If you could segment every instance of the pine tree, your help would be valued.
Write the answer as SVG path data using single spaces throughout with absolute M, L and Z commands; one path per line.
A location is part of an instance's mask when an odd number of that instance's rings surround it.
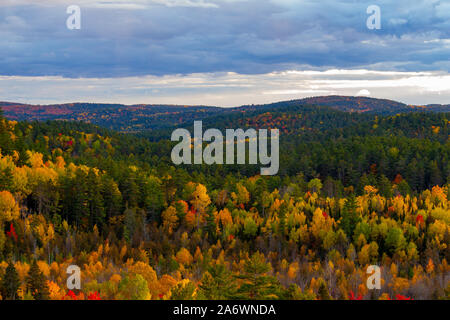
M 17 297 L 17 292 L 19 288 L 20 284 L 20 282 L 18 274 L 12 262 L 9 262 L 4 275 L 0 283 L 0 291 L 3 299 L 6 300 L 15 300 Z
M 320 285 L 318 291 L 318 295 L 320 300 L 331 300 L 331 296 L 330 295 L 326 284 L 324 280 L 323 279 L 320 283 Z
M 264 205 L 267 200 L 266 193 L 267 195 L 267 187 L 265 179 L 261 178 L 260 178 L 256 181 L 255 186 L 254 195 L 256 202 L 255 200 L 255 205 L 257 208 L 260 213 L 261 211 L 263 218 L 265 215 L 265 207 Z
M 13 173 L 11 169 L 7 167 L 0 173 L 0 190 L 6 190 L 11 191 L 13 184 Z
M 342 228 L 346 234 L 349 239 L 353 239 L 353 233 L 356 226 L 359 221 L 360 220 L 356 211 L 357 205 L 355 195 L 352 193 L 347 199 L 344 205 L 342 212 L 342 218 L 341 222 Z
M 236 292 L 237 288 L 231 273 L 226 267 L 227 266 L 221 264 L 217 264 L 209 267 L 207 271 L 202 278 L 201 283 L 199 286 L 201 294 L 205 299 L 212 300 L 222 300 L 229 299 Z
M 103 230 L 103 225 L 105 221 L 105 216 L 104 201 L 103 197 L 101 193 L 101 183 L 100 179 L 94 171 L 90 170 L 88 174 L 87 179 L 89 187 L 87 190 L 87 200 L 88 200 L 90 227 L 97 225 L 100 230 Z
M 27 279 L 26 278 L 28 292 L 32 295 L 35 300 L 47 300 L 49 297 L 49 290 L 45 276 L 43 275 L 38 266 L 36 260 L 34 260 L 29 272 Z
M 127 208 L 126 209 L 124 213 L 124 233 L 123 235 L 125 240 L 130 244 L 132 240 L 134 235 L 137 228 L 136 210 Z
M 271 269 L 270 263 L 266 263 L 265 256 L 261 253 L 257 252 L 244 264 L 244 273 L 241 275 L 237 275 L 236 278 L 242 280 L 243 282 L 234 297 L 240 299 L 262 300 L 267 299 L 278 299 L 280 292 L 280 286 L 278 281 L 275 277 L 266 275 Z
M 195 298 L 196 292 L 195 294 L 196 289 L 195 284 L 188 280 L 183 280 L 174 287 L 171 291 L 173 300 L 195 300 Z
M 102 191 L 104 203 L 105 213 L 105 218 L 108 219 L 112 217 L 120 214 L 122 205 L 122 195 L 117 185 L 114 180 L 107 175 L 102 175 Z
M 213 207 L 212 209 L 211 207 L 207 209 L 206 220 L 206 228 L 205 228 L 208 235 L 208 239 L 211 241 L 215 242 L 217 239 L 216 230 L 217 226 L 215 221 L 215 217 L 213 211 Z
M 10 135 L 10 130 L 8 127 L 7 121 L 6 120 L 3 116 L 3 114 L 1 110 L 0 113 L 0 148 L 3 155 L 11 154 L 11 153 L 14 148 L 13 142 Z
M 384 175 L 381 175 L 379 178 L 377 185 L 380 195 L 381 195 L 386 198 L 391 198 L 392 196 L 392 187 L 391 183 L 388 178 Z
M 430 177 L 429 186 L 430 188 L 437 185 L 442 185 L 443 181 L 442 176 L 442 174 L 437 163 L 437 161 L 433 160 L 435 161 L 431 161 L 429 165 L 429 173 Z

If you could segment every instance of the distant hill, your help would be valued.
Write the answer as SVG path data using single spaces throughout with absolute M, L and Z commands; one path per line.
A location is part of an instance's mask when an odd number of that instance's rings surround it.
M 0 107 L 3 111 L 5 116 L 11 120 L 43 121 L 52 120 L 81 121 L 98 125 L 108 128 L 127 132 L 140 131 L 146 129 L 158 129 L 183 123 L 187 119 L 203 119 L 205 115 L 212 116 L 222 111 L 222 108 L 199 106 L 157 105 L 134 105 L 112 104 L 80 103 L 45 105 L 32 105 L 4 102 L 0 102 Z
M 138 132 L 148 130 L 154 130 L 176 126 L 187 123 L 191 123 L 195 120 L 213 118 L 235 114 L 245 117 L 246 113 L 251 112 L 261 113 L 294 107 L 294 111 L 303 106 L 323 106 L 346 112 L 385 114 L 392 114 L 422 111 L 439 112 L 450 112 L 450 105 L 437 105 L 413 106 L 390 100 L 365 97 L 339 96 L 321 96 L 261 105 L 249 105 L 232 108 L 225 108 L 205 106 L 155 105 L 142 104 L 138 105 L 79 103 L 44 105 L 34 105 L 6 102 L 0 102 L 0 106 L 3 110 L 6 117 L 12 120 L 44 121 L 49 120 L 81 121 L 124 132 Z
M 328 106 L 346 112 L 368 112 L 387 113 L 403 111 L 409 107 L 405 104 L 387 99 L 378 99 L 366 97 L 357 97 L 335 96 L 323 96 L 321 97 L 315 97 L 299 100 L 295 103 L 315 105 Z
M 430 104 L 425 106 L 425 109 L 430 110 L 434 112 L 449 112 L 450 108 L 450 104 L 445 105 L 439 104 Z M 418 107 L 416 108 L 420 108 L 422 107 Z
M 450 105 L 431 104 L 423 106 L 415 105 L 409 105 L 399 102 L 391 100 L 366 97 L 342 96 L 321 96 L 280 102 L 258 106 L 246 106 L 250 108 L 260 107 L 265 108 L 273 108 L 279 106 L 285 106 L 290 105 L 294 106 L 303 105 L 308 105 L 325 106 L 345 112 L 358 112 L 363 113 L 367 112 L 381 114 L 393 114 L 405 112 L 420 111 L 443 112 L 450 112 Z

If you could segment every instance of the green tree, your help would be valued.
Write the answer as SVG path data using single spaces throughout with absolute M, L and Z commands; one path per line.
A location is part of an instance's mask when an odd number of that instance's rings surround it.
M 406 180 L 402 180 L 398 185 L 397 187 L 398 191 L 402 196 L 406 196 L 407 194 L 411 194 L 411 189 L 409 185 Z
M 194 284 L 190 281 L 185 281 L 178 284 L 173 288 L 171 292 L 172 292 L 171 298 L 174 300 L 194 300 L 195 298 L 194 296 L 196 288 Z
M 141 190 L 142 196 L 144 200 L 144 206 L 153 220 L 159 221 L 160 217 L 159 212 L 160 214 L 165 205 L 164 193 L 162 187 L 161 181 L 157 177 L 151 176 L 144 181 L 146 182 L 141 185 Z
M 324 280 L 322 279 L 321 279 L 318 291 L 318 295 L 320 300 L 331 300 L 331 297 L 329 293 L 328 288 Z
M 4 300 L 15 300 L 17 296 L 17 292 L 19 288 L 20 284 L 20 280 L 17 272 L 12 262 L 9 262 L 4 275 L 0 283 L 0 292 Z
M 251 217 L 247 217 L 244 222 L 244 228 L 243 232 L 245 236 L 249 239 L 251 239 L 256 236 L 258 229 L 258 227 L 256 223 Z
M 35 300 L 48 300 L 49 296 L 49 289 L 47 284 L 47 280 L 43 274 L 40 270 L 37 264 L 36 260 L 34 260 L 26 280 L 28 292 L 32 295 Z
M 399 228 L 395 228 L 395 227 L 390 229 L 386 237 L 385 242 L 386 247 L 390 250 L 391 253 L 395 253 L 398 250 L 404 249 L 406 246 L 406 240 L 401 229 Z
M 392 196 L 392 187 L 391 183 L 388 178 L 384 175 L 379 176 L 379 180 L 377 186 L 379 190 L 379 194 L 386 198 L 391 198 Z
M 355 228 L 360 219 L 356 211 L 357 205 L 355 196 L 352 192 L 345 202 L 342 212 L 342 217 L 341 224 L 342 228 L 346 234 L 349 239 L 352 239 Z
M 143 276 L 139 274 L 133 274 L 131 275 L 126 275 L 120 282 L 118 288 L 119 292 L 117 298 L 119 300 L 149 300 L 151 297 L 148 286 L 147 282 Z
M 100 177 L 93 171 L 95 170 L 90 170 L 87 176 L 87 180 L 89 187 L 87 190 L 87 198 L 88 202 L 89 212 L 90 227 L 97 225 L 100 230 L 103 230 L 103 225 L 105 221 L 105 214 L 104 201 L 101 188 L 102 189 Z
M 313 192 L 320 193 L 321 190 L 323 186 L 321 181 L 319 181 L 321 180 L 316 178 L 309 181 L 308 186 L 308 190 L 312 191 Z
M 214 211 L 212 207 L 211 207 L 207 209 L 206 218 L 206 226 L 205 228 L 208 235 L 208 239 L 212 241 L 216 241 L 217 239 L 216 231 L 217 225 L 216 227 L 215 217 L 213 211 Z
M 291 284 L 287 289 L 283 290 L 284 292 L 283 296 L 283 300 L 315 300 L 316 296 L 311 292 L 302 292 L 301 288 L 296 284 Z
M 278 281 L 275 277 L 266 274 L 272 269 L 270 263 L 267 263 L 265 257 L 262 253 L 257 252 L 244 264 L 244 273 L 240 275 L 234 276 L 238 279 L 243 281 L 234 297 L 241 299 L 263 300 L 266 299 L 278 299 L 280 292 L 280 285 Z
M 13 181 L 13 174 L 11 168 L 7 167 L 4 170 L 0 171 L 0 190 L 5 190 L 12 191 Z
M 227 269 L 225 265 L 219 264 L 215 264 L 214 266 L 210 266 L 203 276 L 201 282 L 199 286 L 202 298 L 210 300 L 222 300 L 229 299 L 236 293 L 237 287 L 231 272 Z

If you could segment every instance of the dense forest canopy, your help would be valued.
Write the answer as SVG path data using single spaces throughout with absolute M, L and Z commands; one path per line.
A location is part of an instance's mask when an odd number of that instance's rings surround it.
M 336 96 L 324 96 L 260 105 L 248 105 L 231 108 L 223 108 L 207 106 L 153 105 L 140 104 L 136 105 L 89 103 L 76 103 L 45 105 L 35 105 L 5 102 L 0 102 L 0 106 L 4 111 L 7 118 L 18 121 L 51 120 L 80 121 L 91 123 L 119 131 L 135 133 L 145 131 L 153 131 L 191 123 L 195 120 L 205 120 L 209 118 L 238 115 L 245 117 L 248 112 L 257 112 L 302 106 L 328 107 L 339 111 L 386 115 L 393 115 L 406 112 L 450 112 L 450 105 L 427 105 L 423 106 L 409 105 L 403 103 L 385 99 L 378 99 L 366 97 Z
M 136 134 L 122 133 L 84 122 L 68 121 L 9 121 L 0 114 L 0 293 L 3 299 L 352 299 L 427 299 L 450 298 L 450 223 L 449 190 L 450 168 L 449 113 L 413 112 L 347 112 L 332 107 L 287 103 L 260 109 L 250 106 L 243 112 L 231 112 L 201 117 L 206 128 L 280 128 L 280 170 L 277 176 L 258 176 L 259 166 L 245 165 L 173 165 L 169 156 L 174 143 L 170 141 L 170 133 L 176 127 L 192 128 L 193 118 L 178 120 L 172 127 L 137 130 Z M 82 269 L 83 288 L 75 293 L 65 288 L 66 268 L 74 263 Z M 382 267 L 382 289 L 373 291 L 366 288 L 367 267 L 373 263 Z

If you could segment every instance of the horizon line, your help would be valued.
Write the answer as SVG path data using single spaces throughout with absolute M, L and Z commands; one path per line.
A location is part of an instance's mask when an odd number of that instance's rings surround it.
M 387 100 L 405 105 L 406 106 L 425 106 L 438 105 L 445 106 L 450 104 L 444 103 L 416 104 L 410 104 L 397 100 L 386 98 L 382 98 L 370 96 L 344 95 L 335 95 L 325 95 L 311 96 L 285 100 L 276 100 L 272 102 L 264 103 L 263 104 L 259 103 L 244 104 L 233 106 L 206 105 L 196 104 L 183 104 L 161 103 L 136 103 L 132 104 L 109 102 L 96 102 L 78 101 L 74 101 L 51 103 L 32 103 L 13 101 L 0 101 L 0 104 L 9 104 L 14 105 L 14 104 L 26 106 L 35 106 L 42 107 L 60 105 L 83 104 L 117 105 L 130 107 L 137 106 L 158 106 L 177 107 L 194 108 L 198 107 L 209 108 L 217 108 L 228 109 L 245 107 L 250 106 L 264 106 L 279 103 L 296 101 L 317 98 L 340 97 L 344 97 L 360 99 Z

